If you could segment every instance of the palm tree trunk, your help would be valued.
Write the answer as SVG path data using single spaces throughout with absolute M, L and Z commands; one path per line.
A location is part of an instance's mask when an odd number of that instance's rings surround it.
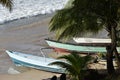
M 117 60 L 117 64 L 120 69 L 120 59 L 117 49 L 115 49 L 114 53 L 115 51 L 115 56 Z
M 115 49 L 114 50 L 115 58 L 116 56 L 118 66 L 120 67 L 120 59 L 116 46 L 117 48 L 117 42 L 116 44 L 117 40 L 117 30 L 116 32 L 117 22 L 113 29 L 113 34 L 114 32 L 113 37 L 114 35 L 114 41 L 113 39 L 114 43 L 115 47 L 114 45 Z
M 116 57 L 118 66 L 120 67 L 120 58 L 118 52 L 116 48 L 117 46 L 117 42 L 116 44 L 117 40 L 117 35 L 116 37 L 117 33 L 116 28 L 117 27 L 117 23 L 113 23 L 115 24 L 112 28 L 112 39 L 113 49 L 112 50 L 114 51 L 115 57 Z
M 112 42 L 111 40 L 111 45 L 110 45 L 106 47 L 107 53 L 106 57 L 107 55 L 107 69 L 109 74 L 113 74 L 115 71 L 113 64 L 113 53 L 116 49 L 116 26 L 114 25 L 115 26 L 112 25 L 110 26 L 111 28 L 110 32 L 111 38 Z
M 107 70 L 109 74 L 113 74 L 115 71 L 113 64 L 113 58 L 112 60 L 113 54 L 111 47 L 112 46 L 108 46 L 106 47 L 107 53 L 106 57 L 107 55 Z
M 112 42 L 111 42 L 111 46 L 107 46 L 110 47 L 107 49 L 107 69 L 109 74 L 111 74 L 115 72 L 115 70 L 113 65 L 113 59 L 112 58 L 113 58 L 113 53 L 115 54 L 115 57 L 116 57 L 118 65 L 120 67 L 120 58 L 117 50 L 116 47 L 117 47 L 117 43 L 116 42 L 117 42 L 117 36 L 116 36 L 116 27 L 117 27 L 117 23 L 113 21 L 113 24 L 111 25 L 111 30 L 109 30 L 109 32 L 111 36 L 110 37 L 111 37 Z M 109 49 L 109 48 L 111 48 Z M 112 23 L 112 22 L 111 22 Z M 110 26 L 109 26 L 110 27 Z M 107 47 L 106 47 L 107 48 Z M 110 50 L 111 49 L 111 50 Z

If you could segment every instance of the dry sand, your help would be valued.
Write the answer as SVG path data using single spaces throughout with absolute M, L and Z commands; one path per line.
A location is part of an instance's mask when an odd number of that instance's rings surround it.
M 13 22 L 2 25 L 0 25 L 0 80 L 40 80 L 49 78 L 53 76 L 54 75 L 60 75 L 58 74 L 52 73 L 38 70 L 32 69 L 26 69 L 21 72 L 23 73 L 15 74 L 8 74 L 8 72 L 10 73 L 9 69 L 14 68 L 16 69 L 14 64 L 12 62 L 8 55 L 5 52 L 5 50 L 10 50 L 23 52 L 32 54 L 39 55 L 40 53 L 40 48 L 45 46 L 47 45 L 44 40 L 44 39 L 52 36 L 54 34 L 49 33 L 48 28 L 48 24 L 51 18 L 51 16 L 47 17 L 39 17 L 39 19 L 35 21 L 34 20 L 28 24 L 29 18 L 23 21 L 24 25 L 17 25 L 17 22 Z M 46 53 L 48 52 L 50 51 L 46 51 Z M 18 21 L 19 23 L 19 20 Z

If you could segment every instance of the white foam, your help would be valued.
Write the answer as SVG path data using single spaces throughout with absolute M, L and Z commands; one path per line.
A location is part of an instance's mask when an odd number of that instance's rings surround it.
M 1 5 L 0 6 L 0 23 L 2 23 L 6 21 L 14 20 L 15 19 L 19 19 L 23 17 L 27 17 L 36 15 L 41 14 L 51 13 L 55 11 L 63 8 L 67 1 L 68 0 L 13 0 L 14 2 L 13 11 L 10 13 L 6 8 Z

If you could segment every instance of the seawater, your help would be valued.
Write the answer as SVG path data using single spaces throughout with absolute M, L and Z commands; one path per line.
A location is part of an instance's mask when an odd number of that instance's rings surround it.
M 0 24 L 4 24 L 2 23 L 10 21 L 12 20 L 21 19 L 21 18 L 34 16 L 40 14 L 46 14 L 54 12 L 57 10 L 59 10 L 63 8 L 68 0 L 13 0 L 13 8 L 12 12 L 11 12 L 1 5 L 0 6 Z

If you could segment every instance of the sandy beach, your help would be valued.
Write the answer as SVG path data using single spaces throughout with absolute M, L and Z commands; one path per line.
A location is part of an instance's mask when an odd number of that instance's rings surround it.
M 59 76 L 57 77 L 61 76 L 58 74 L 47 72 L 42 71 L 38 70 L 31 70 L 23 73 L 17 74 L 0 74 L 0 80 L 46 80 L 53 76 L 54 75 Z
M 52 73 L 38 70 L 26 68 L 21 68 L 24 70 L 20 71 L 22 69 L 18 69 L 12 62 L 10 58 L 5 52 L 5 50 L 10 50 L 23 52 L 31 54 L 39 55 L 40 53 L 40 49 L 41 47 L 45 47 L 47 45 L 44 40 L 46 38 L 53 36 L 53 34 L 48 31 L 48 24 L 50 20 L 52 15 L 42 15 L 37 16 L 30 18 L 23 19 L 15 21 L 10 22 L 2 25 L 0 25 L 0 80 L 41 80 L 49 78 L 53 76 L 54 75 L 58 75 L 59 77 L 59 74 Z M 14 71 L 17 71 L 21 73 L 15 74 L 13 73 L 18 73 Z M 44 51 L 47 53 L 52 52 L 48 51 Z
M 22 52 L 30 54 L 39 55 L 40 55 L 40 48 L 48 46 L 47 45 L 47 43 L 43 40 L 46 38 L 54 36 L 54 34 L 49 32 L 48 27 L 49 22 L 53 14 L 48 14 L 50 15 L 40 15 L 23 19 L 17 20 L 1 25 L 0 26 L 0 80 L 44 80 L 50 78 L 55 75 L 59 77 L 60 75 L 61 74 L 52 73 L 39 70 L 23 67 L 16 67 L 13 63 L 10 58 L 5 51 L 6 50 L 10 50 Z M 63 55 L 63 54 L 56 53 L 51 50 L 45 50 L 44 52 L 49 54 L 47 55 L 54 58 L 55 57 L 57 57 Z M 93 64 L 94 65 L 93 68 L 96 69 L 102 68 L 106 69 L 106 68 L 105 64 L 100 65 L 102 64 L 97 65 Z M 50 54 L 51 53 L 53 54 Z

